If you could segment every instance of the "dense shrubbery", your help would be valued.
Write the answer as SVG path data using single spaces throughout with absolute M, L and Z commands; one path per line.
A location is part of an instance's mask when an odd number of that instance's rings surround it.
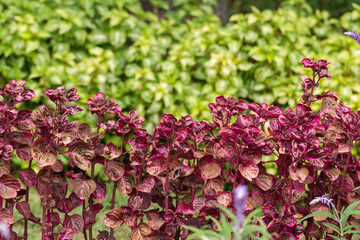
M 339 17 L 347 11 L 351 11 L 351 7 L 353 2 L 360 3 L 360 0 L 307 0 L 306 2 L 314 9 L 319 9 L 328 11 L 332 17 Z M 251 6 L 255 6 L 261 10 L 270 9 L 275 9 L 279 7 L 284 0 L 274 0 L 270 1 L 256 0 L 227 0 L 229 5 L 227 11 L 231 13 L 246 12 L 251 12 Z M 299 1 L 300 0 L 296 0 L 292 2 Z
M 25 82 L 13 80 L 0 90 L 3 99 L 0 103 L 0 221 L 5 222 L 11 229 L 16 223 L 32 221 L 42 226 L 42 240 L 72 239 L 74 235 L 83 234 L 85 239 L 93 239 L 92 227 L 107 195 L 111 196 L 111 210 L 105 214 L 104 224 L 112 230 L 101 230 L 96 239 L 113 240 L 114 230 L 124 224 L 131 228 L 131 239 L 158 239 L 171 240 L 185 239 L 191 232 L 183 226 L 220 230 L 219 220 L 223 226 L 239 226 L 239 224 L 226 224 L 227 219 L 221 213 L 219 205 L 234 211 L 234 205 L 240 212 L 238 221 L 243 222 L 243 211 L 250 212 L 260 206 L 264 216 L 259 220 L 276 239 L 301 239 L 304 234 L 308 238 L 323 239 L 331 234 L 348 239 L 357 231 L 347 230 L 360 226 L 358 208 L 359 192 L 355 187 L 360 184 L 359 176 L 360 162 L 352 152 L 360 137 L 360 111 L 356 112 L 338 100 L 336 91 L 317 92 L 318 83 L 329 77 L 327 60 L 316 61 L 305 58 L 302 62 L 303 66 L 312 70 L 312 76 L 301 75 L 301 86 L 305 91 L 294 109 L 283 110 L 276 106 L 269 106 L 265 103 L 248 102 L 222 96 L 216 97 L 216 104 L 208 104 L 213 122 L 195 121 L 188 115 L 177 120 L 172 114 L 162 114 L 162 120 L 150 134 L 141 127 L 146 119 L 137 116 L 137 110 L 132 110 L 126 115 L 111 97 L 108 101 L 104 93 L 99 93 L 87 100 L 88 109 L 98 118 L 94 126 L 71 120 L 72 116 L 82 110 L 76 103 L 80 96 L 74 88 L 67 91 L 65 86 L 44 92 L 53 107 L 43 104 L 34 110 L 18 109 L 16 105 L 35 98 L 35 91 L 24 88 Z M 42 217 L 33 215 L 29 201 L 29 190 L 33 186 L 41 197 Z M 11 157 L 13 151 L 22 160 L 28 163 L 28 169 L 13 171 Z M 106 192 L 106 184 L 95 175 L 95 166 L 100 166 L 113 186 L 112 191 Z M 117 192 L 129 195 L 126 205 L 116 206 Z M 265 166 L 270 162 L 274 162 L 278 170 L 276 174 L 268 173 Z M 298 221 L 310 213 L 316 213 L 314 218 L 308 217 L 304 226 Z M 13 215 L 15 208 L 24 218 L 14 222 Z M 337 211 L 349 204 L 350 208 L 340 218 Z M 113 143 L 106 140 L 105 135 L 115 136 Z M 245 232 L 255 231 L 255 235 L 262 237 L 254 228 L 248 228 Z M 233 191 L 238 185 L 246 185 L 243 190 Z M 311 108 L 315 105 L 322 106 L 319 112 Z M 78 207 L 82 209 L 80 215 L 72 211 Z M 240 200 L 234 202 L 232 190 Z M 335 211 L 330 215 L 330 202 Z M 64 169 L 64 163 L 70 165 L 70 169 Z M 337 223 L 341 229 L 337 235 Z M 34 172 L 35 165 L 41 170 Z
M 275 11 L 258 12 L 255 8 L 253 13 L 233 15 L 226 27 L 220 27 L 220 22 L 212 12 L 211 0 L 205 0 L 199 5 L 199 0 L 180 1 L 173 0 L 174 6 L 179 8 L 175 11 L 165 11 L 157 15 L 149 12 L 144 12 L 137 0 L 117 1 L 113 0 L 65 1 L 31 1 L 5 0 L 0 3 L 0 21 L 2 25 L 0 32 L 0 78 L 3 82 L 13 78 L 28 79 L 29 86 L 37 91 L 37 101 L 44 101 L 42 90 L 65 84 L 69 87 L 78 87 L 79 94 L 89 97 L 99 91 L 108 92 L 126 111 L 135 108 L 148 119 L 149 129 L 160 120 L 161 114 L 170 112 L 178 117 L 188 114 L 198 119 L 211 119 L 207 109 L 207 103 L 219 95 L 225 94 L 254 101 L 261 101 L 294 107 L 296 98 L 301 96 L 297 82 L 301 69 L 297 64 L 304 55 L 316 58 L 323 57 L 333 62 L 333 81 L 324 81 L 323 86 L 340 88 L 340 97 L 353 106 L 360 107 L 358 85 L 353 82 L 360 71 L 359 65 L 350 63 L 359 62 L 359 57 L 355 55 L 355 43 L 340 36 L 344 29 L 358 30 L 357 22 L 360 16 L 360 8 L 355 5 L 355 10 L 346 14 L 339 19 L 329 19 L 329 14 L 324 11 L 313 12 L 306 3 L 292 5 L 292 1 Z M 85 111 L 78 116 L 84 120 L 89 113 Z M 80 105 L 84 107 L 86 102 L 82 101 Z

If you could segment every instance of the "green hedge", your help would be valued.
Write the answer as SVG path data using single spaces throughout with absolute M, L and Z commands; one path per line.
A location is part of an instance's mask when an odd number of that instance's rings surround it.
M 223 94 L 252 101 L 256 101 L 293 106 L 302 92 L 299 82 L 300 74 L 305 74 L 300 62 L 303 57 L 319 59 L 324 58 L 331 62 L 329 66 L 333 79 L 321 84 L 324 90 L 338 88 L 340 96 L 354 107 L 360 107 L 360 86 L 358 82 L 360 69 L 360 57 L 355 52 L 360 49 L 356 42 L 342 34 L 344 30 L 359 30 L 360 7 L 356 5 L 354 10 L 345 14 L 339 19 L 330 19 L 327 11 L 314 11 L 302 0 L 289 1 L 276 11 L 253 9 L 253 13 L 233 15 L 226 26 L 222 27 L 217 17 L 213 14 L 212 7 L 216 0 L 173 0 L 174 11 L 169 10 L 156 14 L 143 11 L 138 0 L 1 0 L 0 5 L 0 81 L 5 82 L 12 78 L 29 80 L 27 87 L 38 90 L 37 101 L 45 101 L 40 94 L 44 88 L 53 88 L 65 84 L 68 88 L 77 87 L 81 96 L 90 96 L 102 90 L 109 97 L 114 97 L 123 109 L 128 110 L 135 108 L 145 117 L 149 128 L 159 121 L 161 114 L 171 113 L 178 117 L 187 114 L 197 119 L 210 119 L 207 103 L 214 101 L 215 96 Z M 162 1 L 153 1 L 163 8 L 169 7 Z M 86 97 L 80 100 L 86 106 Z M 88 113 L 84 112 L 81 117 L 85 118 Z

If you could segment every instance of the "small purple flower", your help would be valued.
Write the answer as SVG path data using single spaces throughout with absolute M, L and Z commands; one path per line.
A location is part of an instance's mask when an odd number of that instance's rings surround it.
M 236 210 L 236 215 L 238 219 L 239 220 L 235 223 L 235 227 L 239 227 L 243 223 L 245 207 L 245 200 L 248 195 L 248 191 L 247 186 L 243 185 L 240 185 L 234 189 L 233 192 L 234 199 L 234 203 Z
M 323 197 L 317 197 L 310 202 L 310 205 L 313 205 L 320 202 L 324 204 L 328 204 L 326 205 L 330 206 L 330 203 L 333 207 L 332 200 L 333 202 L 333 199 L 329 199 L 326 195 L 321 196 Z
M 359 34 L 354 31 L 353 32 L 347 31 L 349 32 L 344 32 L 344 35 L 346 35 L 350 36 L 355 39 L 358 43 L 360 46 L 360 38 Z

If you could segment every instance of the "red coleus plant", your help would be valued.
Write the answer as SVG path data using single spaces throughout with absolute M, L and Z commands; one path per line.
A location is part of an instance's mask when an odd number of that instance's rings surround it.
M 75 234 L 83 234 L 85 239 L 94 240 L 92 225 L 96 222 L 96 215 L 103 210 L 103 202 L 107 194 L 111 194 L 111 210 L 105 214 L 104 224 L 111 229 L 100 231 L 96 239 L 115 239 L 113 230 L 125 224 L 131 229 L 130 239 L 185 239 L 190 232 L 182 226 L 187 225 L 199 228 L 209 224 L 215 231 L 218 227 L 206 217 L 211 216 L 220 220 L 220 211 L 217 204 L 234 210 L 232 191 L 239 184 L 248 186 L 249 192 L 245 207 L 247 213 L 261 205 L 264 215 L 261 220 L 267 225 L 269 231 L 277 234 L 277 239 L 300 239 L 304 233 L 307 238 L 320 236 L 327 229 L 319 227 L 310 219 L 305 228 L 295 221 L 318 209 L 318 205 L 308 205 L 313 198 L 326 194 L 335 200 L 338 209 L 359 199 L 359 193 L 352 190 L 359 184 L 360 162 L 351 152 L 360 138 L 360 112 L 356 113 L 338 100 L 336 92 L 330 91 L 315 95 L 314 90 L 321 78 L 328 77 L 327 61 L 304 59 L 302 64 L 313 71 L 312 77 L 301 75 L 302 86 L 306 92 L 301 98 L 295 109 L 284 110 L 264 103 L 251 103 L 222 96 L 216 98 L 216 104 L 210 103 L 209 107 L 212 114 L 212 122 L 194 120 L 188 115 L 177 120 L 172 114 L 164 114 L 152 134 L 141 128 L 144 121 L 144 117 L 137 117 L 137 110 L 132 110 L 126 116 L 112 98 L 106 100 L 105 94 L 99 93 L 87 102 L 92 114 L 97 115 L 97 123 L 93 126 L 68 119 L 82 109 L 75 103 L 79 98 L 75 89 L 66 90 L 65 86 L 45 91 L 46 96 L 54 103 L 54 107 L 44 104 L 33 110 L 18 110 L 15 105 L 35 97 L 34 91 L 24 89 L 25 81 L 12 80 L 0 93 L 4 100 L 0 102 L 0 220 L 6 223 L 11 229 L 14 223 L 13 212 L 15 207 L 24 218 L 24 235 L 21 239 L 27 239 L 27 222 L 32 221 L 42 226 L 42 239 L 72 239 Z M 41 199 L 42 217 L 34 216 L 29 205 L 29 187 L 35 187 Z M 94 173 L 96 163 L 102 166 L 113 187 L 110 193 L 106 193 L 106 183 L 97 179 Z M 18 158 L 29 163 L 29 168 L 11 172 L 11 153 L 15 150 Z M 127 205 L 115 208 L 118 193 L 129 195 Z M 265 158 L 276 164 L 278 172 L 275 176 L 267 172 Z M 317 101 L 322 101 L 321 111 L 312 111 L 311 104 Z M 116 135 L 120 141 L 112 142 L 106 141 L 108 135 Z M 82 215 L 71 213 L 77 207 L 82 207 Z M 350 217 L 349 222 L 359 225 L 357 218 Z M 17 239 L 18 233 L 11 231 L 11 239 Z M 31 168 L 34 164 L 41 169 L 37 173 Z M 60 161 L 59 155 L 65 156 L 66 162 Z M 64 164 L 71 169 L 65 173 Z M 326 211 L 326 206 L 322 206 L 322 211 Z

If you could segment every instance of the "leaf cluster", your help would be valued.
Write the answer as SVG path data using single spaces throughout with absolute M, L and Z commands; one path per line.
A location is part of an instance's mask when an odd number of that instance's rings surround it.
M 130 239 L 186 239 L 192 232 L 186 226 L 197 228 L 208 226 L 213 230 L 231 234 L 227 220 L 220 209 L 226 208 L 235 213 L 232 190 L 239 185 L 246 185 L 250 191 L 244 206 L 247 215 L 260 205 L 264 215 L 259 220 L 276 239 L 301 239 L 303 235 L 309 238 L 333 233 L 330 228 L 321 228 L 317 222 L 331 221 L 330 208 L 320 203 L 310 205 L 312 198 L 326 194 L 336 201 L 337 210 L 350 205 L 343 213 L 339 228 L 344 230 L 347 224 L 360 225 L 357 210 L 354 215 L 347 214 L 360 206 L 354 204 L 360 197 L 355 185 L 359 185 L 360 160 L 351 152 L 360 138 L 360 111 L 356 112 L 338 100 L 336 91 L 316 92 L 320 82 L 330 77 L 327 60 L 311 60 L 306 58 L 301 61 L 304 67 L 312 70 L 312 76 L 302 75 L 301 85 L 305 92 L 294 109 L 290 108 L 284 110 L 276 106 L 269 106 L 265 103 L 247 102 L 229 97 L 219 96 L 209 105 L 212 121 L 194 121 L 189 115 L 178 119 L 171 114 L 163 114 L 160 122 L 150 134 L 143 128 L 144 120 L 135 109 L 125 114 L 113 98 L 109 99 L 101 92 L 86 100 L 89 110 L 98 121 L 93 125 L 72 120 L 73 116 L 84 110 L 76 104 L 80 97 L 75 88 L 68 90 L 64 86 L 44 91 L 51 104 L 44 104 L 32 110 L 18 109 L 17 105 L 35 98 L 35 91 L 24 88 L 25 82 L 13 80 L 0 90 L 3 99 L 0 104 L 0 195 L 7 208 L 1 208 L 1 220 L 11 227 L 20 221 L 32 221 L 42 226 L 42 239 L 72 239 L 73 235 L 83 234 L 85 239 L 93 239 L 92 225 L 103 208 L 102 202 L 107 194 L 111 196 L 111 210 L 105 213 L 104 223 L 107 228 L 98 234 L 97 239 L 114 239 L 114 229 L 126 224 L 131 230 Z M 41 198 L 42 217 L 34 216 L 29 205 L 29 190 L 33 186 Z M 12 171 L 11 153 L 29 164 L 27 169 Z M 106 183 L 95 176 L 95 167 L 102 168 L 113 188 L 110 193 L 106 193 Z M 328 212 L 329 214 L 307 219 L 306 226 L 296 221 L 313 212 Z M 276 164 L 278 172 L 273 175 L 265 169 L 269 159 Z M 115 199 L 119 193 L 128 195 L 127 205 L 119 205 Z M 252 224 L 243 231 L 258 232 L 258 237 L 263 237 L 267 234 Z M 24 218 L 14 223 L 13 214 L 15 207 Z M 71 212 L 79 206 L 82 210 L 82 215 Z M 315 104 L 321 105 L 320 112 L 313 109 Z M 115 141 L 107 141 L 105 136 L 112 136 Z M 12 237 L 16 238 L 17 233 L 11 231 Z M 347 231 L 347 235 L 351 236 L 355 232 Z M 39 168 L 38 173 L 33 169 L 35 165 Z M 333 226 L 329 222 L 324 226 Z

